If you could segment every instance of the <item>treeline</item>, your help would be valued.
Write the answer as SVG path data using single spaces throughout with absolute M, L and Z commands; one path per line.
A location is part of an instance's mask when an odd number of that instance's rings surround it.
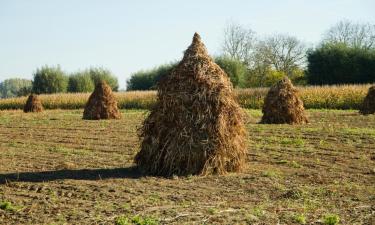
M 119 86 L 118 79 L 107 69 L 99 67 L 93 67 L 82 71 L 78 71 L 71 74 L 68 74 L 62 70 L 60 66 L 44 66 L 37 69 L 33 76 L 33 80 L 21 79 L 18 78 L 8 79 L 0 83 L 0 97 L 5 98 L 28 95 L 30 93 L 42 94 L 63 93 L 70 92 L 68 93 L 89 92 L 93 92 L 96 83 L 102 80 L 106 81 L 114 91 L 118 91 Z
M 369 83 L 375 82 L 375 25 L 367 23 L 354 23 L 350 21 L 341 21 L 333 26 L 326 32 L 318 45 L 313 48 L 309 48 L 301 41 L 291 35 L 281 34 L 276 34 L 264 37 L 258 36 L 253 30 L 234 23 L 228 25 L 224 31 L 224 40 L 222 44 L 221 54 L 215 58 L 215 62 L 227 73 L 234 87 L 242 88 L 255 87 L 269 87 L 284 76 L 288 76 L 296 85 L 315 85 L 336 84 Z M 143 70 L 132 74 L 127 83 L 127 90 L 147 90 L 154 89 L 157 82 L 172 70 L 176 63 L 170 63 L 148 70 Z

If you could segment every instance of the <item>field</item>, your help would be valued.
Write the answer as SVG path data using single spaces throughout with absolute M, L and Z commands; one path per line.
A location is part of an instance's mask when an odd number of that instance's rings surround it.
M 306 109 L 359 109 L 362 102 L 368 91 L 370 84 L 365 85 L 343 85 L 321 86 L 314 86 L 298 87 L 301 99 L 303 100 Z M 41 95 L 41 99 L 45 108 L 50 109 L 79 109 L 83 108 L 89 96 L 89 93 L 67 93 L 63 94 L 55 94 Z M 156 100 L 156 91 L 130 91 L 128 92 L 121 92 L 115 93 L 120 107 L 122 109 L 150 109 L 154 104 Z M 263 104 L 263 100 L 269 88 L 250 88 L 248 89 L 236 89 L 235 92 L 238 102 L 243 108 L 254 109 L 260 109 Z M 0 110 L 13 109 L 22 109 L 27 97 L 18 98 L 0 99 Z
M 164 178 L 143 176 L 133 166 L 132 160 L 138 149 L 137 129 L 148 111 L 134 110 L 122 111 L 123 119 L 106 121 L 82 121 L 82 110 L 48 110 L 40 114 L 25 114 L 18 110 L 0 111 L 0 224 L 223 224 L 305 224 L 333 224 L 338 219 L 340 224 L 375 224 L 375 115 L 361 116 L 354 110 L 308 110 L 311 124 L 301 126 L 257 124 L 261 115 L 260 110 L 247 110 L 249 118 L 247 122 L 248 140 L 247 168 L 244 173 L 202 177 L 197 176 Z

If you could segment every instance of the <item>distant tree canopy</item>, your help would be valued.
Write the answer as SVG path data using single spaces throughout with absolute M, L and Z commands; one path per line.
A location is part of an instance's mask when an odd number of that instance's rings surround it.
M 127 82 L 127 91 L 134 90 L 151 90 L 155 89 L 158 81 L 163 77 L 168 75 L 177 65 L 177 63 L 168 63 L 170 64 L 165 64 L 154 68 L 150 70 L 142 70 L 132 74 L 131 77 Z M 215 62 L 226 72 L 230 79 L 234 87 L 239 86 L 242 84 L 247 71 L 246 67 L 241 61 L 224 56 L 219 57 L 215 58 Z
M 98 82 L 102 81 L 106 81 L 113 91 L 118 91 L 119 87 L 119 85 L 117 77 L 113 75 L 111 71 L 107 69 L 100 67 L 94 68 L 96 67 L 93 67 L 83 72 L 89 74 L 95 86 Z
M 349 47 L 356 48 L 367 49 L 375 49 L 375 24 L 367 23 L 357 23 L 350 21 L 346 20 L 342 20 L 336 24 L 331 27 L 324 35 L 323 44 L 343 44 Z
M 32 81 L 30 80 L 17 78 L 13 78 L 11 79 L 7 79 L 0 83 L 0 98 L 8 98 L 27 95 L 31 92 L 32 86 Z
M 92 92 L 94 89 L 96 83 L 100 81 L 106 81 L 113 91 L 118 91 L 119 86 L 117 77 L 114 76 L 109 70 L 101 68 L 91 68 L 86 70 L 74 73 L 69 76 L 68 88 L 68 92 Z
M 246 65 L 240 61 L 238 60 L 223 56 L 215 58 L 215 61 L 226 73 L 229 77 L 234 87 L 244 87 L 244 80 L 248 71 Z
M 327 43 L 313 50 L 310 50 L 307 57 L 308 61 L 308 66 L 307 75 L 309 84 L 319 85 L 328 84 L 338 84 L 361 83 L 370 83 L 375 82 L 375 50 L 371 49 L 352 47 L 342 43 Z
M 38 68 L 34 74 L 34 78 L 33 82 L 32 91 L 37 94 L 48 93 L 54 93 L 65 92 L 67 91 L 68 79 L 67 75 L 61 70 L 60 66 L 51 67 L 47 66 L 43 66 L 45 67 Z
M 73 74 L 72 73 L 69 77 L 68 86 L 68 92 L 74 92 L 72 93 L 83 92 L 92 92 L 94 89 L 94 83 L 89 73 L 82 72 L 78 72 Z
M 178 64 L 176 63 L 168 63 L 170 64 L 165 64 L 154 68 L 150 70 L 142 70 L 132 74 L 130 79 L 127 82 L 127 90 L 151 90 L 156 88 L 156 85 L 159 80 L 163 77 L 168 75 L 173 69 Z

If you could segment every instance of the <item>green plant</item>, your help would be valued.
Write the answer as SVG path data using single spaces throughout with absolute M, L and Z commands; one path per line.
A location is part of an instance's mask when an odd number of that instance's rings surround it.
M 136 225 L 157 225 L 158 223 L 158 221 L 153 218 L 149 217 L 144 217 L 144 218 L 138 215 L 137 215 L 132 218 L 132 223 Z
M 129 219 L 125 216 L 120 216 L 118 217 L 117 217 L 115 221 L 115 225 L 130 225 Z
M 18 207 L 17 207 L 11 204 L 13 203 L 6 201 L 4 202 L 0 202 L 0 209 L 7 211 L 16 211 Z
M 328 214 L 324 215 L 323 219 L 323 223 L 326 225 L 334 225 L 338 224 L 340 219 L 338 215 L 332 214 Z
M 298 215 L 294 215 L 293 218 L 294 221 L 300 224 L 306 224 L 306 219 L 305 215 L 301 214 L 296 214 Z

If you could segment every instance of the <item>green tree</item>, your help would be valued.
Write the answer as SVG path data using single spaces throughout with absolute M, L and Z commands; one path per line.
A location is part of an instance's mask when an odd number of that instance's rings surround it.
M 215 61 L 226 73 L 229 77 L 234 87 L 244 87 L 244 80 L 247 73 L 247 68 L 244 63 L 238 60 L 223 56 L 222 56 L 215 58 Z
M 343 43 L 332 43 L 328 44 L 324 44 L 319 47 L 308 52 L 308 64 L 307 75 L 309 84 L 319 85 L 328 84 L 339 84 L 362 83 L 371 83 L 375 82 L 375 50 L 373 49 L 358 48 L 349 46 Z
M 78 72 L 73 74 L 69 76 L 68 88 L 68 92 L 74 92 L 72 93 L 79 92 L 92 92 L 94 89 L 94 82 L 91 78 L 91 75 L 86 71 L 82 71 L 84 72 Z
M 285 72 L 276 70 L 274 69 L 270 66 L 265 66 L 263 67 L 257 67 L 250 70 L 248 76 L 246 80 L 247 87 L 269 87 L 273 85 L 283 78 L 283 77 L 288 75 Z
M 30 80 L 17 78 L 13 78 L 11 79 L 7 79 L 0 83 L 0 97 L 3 98 L 7 98 L 19 96 L 23 96 L 29 94 L 31 91 L 32 85 L 32 81 Z
M 132 74 L 130 79 L 127 82 L 127 90 L 148 90 L 155 89 L 158 81 L 169 74 L 177 64 L 175 63 L 168 63 L 170 64 L 165 64 L 154 68 L 150 70 L 142 70 Z
M 39 69 L 39 67 L 34 74 L 34 77 L 32 89 L 33 92 L 38 94 L 45 93 L 53 93 L 66 92 L 67 90 L 68 78 L 59 66 L 53 67 L 45 66 Z
M 96 67 L 93 67 L 84 72 L 90 74 L 90 76 L 95 86 L 98 82 L 102 81 L 106 81 L 108 85 L 112 88 L 113 91 L 118 91 L 119 87 L 119 85 L 117 77 L 112 74 L 110 70 L 100 67 L 94 68 Z

